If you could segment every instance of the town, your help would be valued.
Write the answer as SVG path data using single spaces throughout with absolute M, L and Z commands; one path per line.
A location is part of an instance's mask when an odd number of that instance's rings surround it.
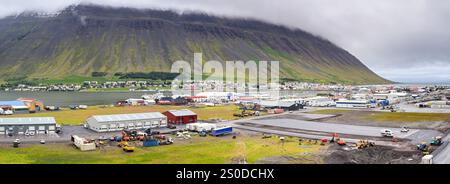
M 153 92 L 137 98 L 130 98 L 99 105 L 90 106 L 82 104 L 73 104 L 66 106 L 56 106 L 31 98 L 22 98 L 0 101 L 0 142 L 5 146 L 11 145 L 13 148 L 24 149 L 32 145 L 49 145 L 61 147 L 57 143 L 71 142 L 81 151 L 112 150 L 117 147 L 126 152 L 146 152 L 145 147 L 168 145 L 175 147 L 193 144 L 207 144 L 215 139 L 233 144 L 240 139 L 255 141 L 259 144 L 286 144 L 295 147 L 301 145 L 314 148 L 310 155 L 316 155 L 314 163 L 346 163 L 346 160 L 336 161 L 336 154 L 355 155 L 354 150 L 362 149 L 379 153 L 389 151 L 400 152 L 401 158 L 384 158 L 373 162 L 378 163 L 390 162 L 394 159 L 401 163 L 421 163 L 446 162 L 448 158 L 445 154 L 448 150 L 443 143 L 448 141 L 447 131 L 450 127 L 448 123 L 450 110 L 450 86 L 410 85 L 374 85 L 360 86 L 288 82 L 280 86 L 281 99 L 275 99 L 264 93 L 211 92 L 205 91 L 192 96 L 173 96 L 159 92 Z M 269 162 L 263 160 L 282 153 L 275 151 L 261 158 L 251 158 L 247 155 L 233 155 L 226 163 Z M 333 152 L 324 158 L 316 158 L 325 149 Z M 348 158 L 355 159 L 362 163 L 369 163 L 371 158 Z M 83 86 L 105 85 L 86 81 Z M 203 82 L 201 86 L 218 84 L 214 82 Z M 138 82 L 123 82 L 124 85 L 141 84 Z M 293 148 L 299 152 L 309 150 Z

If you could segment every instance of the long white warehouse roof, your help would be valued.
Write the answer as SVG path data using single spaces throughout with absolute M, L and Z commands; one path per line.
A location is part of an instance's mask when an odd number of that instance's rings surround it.
M 43 125 L 52 124 L 56 124 L 56 122 L 54 118 L 52 117 L 28 117 L 26 118 L 0 118 L 0 125 Z
M 163 118 L 167 117 L 158 112 L 150 112 L 148 113 L 141 113 L 129 114 L 125 114 L 105 115 L 97 115 L 90 117 L 93 119 L 98 122 L 106 122 L 119 121 L 138 120 L 142 120 L 159 118 Z
M 297 103 L 294 101 L 262 101 L 261 100 L 260 105 L 267 107 L 289 107 Z

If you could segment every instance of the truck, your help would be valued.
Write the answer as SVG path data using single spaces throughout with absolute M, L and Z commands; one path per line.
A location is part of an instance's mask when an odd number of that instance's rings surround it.
M 221 127 L 212 129 L 211 134 L 211 135 L 216 136 L 221 136 L 229 134 L 231 134 L 233 130 L 232 127 L 228 126 L 224 126 L 226 127 Z
M 0 115 L 13 115 L 14 114 L 12 110 L 5 110 L 1 108 L 0 109 Z
M 256 116 L 260 116 L 260 112 L 258 111 L 256 111 L 244 109 L 244 110 L 240 112 L 242 113 L 234 113 L 233 116 L 237 117 L 241 117 Z
M 206 131 L 210 131 L 218 126 L 214 125 L 216 124 L 206 123 L 191 123 L 186 125 L 186 129 L 189 129 L 187 130 L 197 132 Z
M 433 155 L 427 155 L 423 156 L 421 160 L 421 164 L 433 164 Z

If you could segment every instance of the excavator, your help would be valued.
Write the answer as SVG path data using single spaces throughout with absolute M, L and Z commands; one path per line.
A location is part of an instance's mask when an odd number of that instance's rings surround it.
M 427 142 L 422 142 L 422 143 L 417 145 L 417 149 L 421 151 L 425 155 L 430 154 L 430 153 L 432 150 L 433 146 L 439 146 L 443 144 L 442 138 L 441 136 L 440 136 L 433 137 L 433 138 L 428 145 Z
M 338 141 L 336 143 L 341 146 L 342 146 L 346 145 L 346 141 L 345 143 L 344 139 L 340 138 L 335 139 Z
M 129 143 L 127 141 L 123 141 L 121 142 L 117 145 L 123 149 L 123 151 L 128 152 L 134 152 L 136 148 L 132 146 L 129 146 Z
M 259 116 L 260 114 L 260 112 L 259 111 L 247 110 L 245 109 L 240 112 L 242 113 L 237 113 L 233 114 L 233 116 L 240 117 L 256 116 Z
M 422 143 L 417 145 L 417 149 L 421 151 L 422 151 L 423 154 L 426 155 L 430 154 L 431 150 L 431 146 L 429 146 L 426 142 L 422 142 Z
M 442 137 L 440 136 L 436 136 L 435 138 L 434 136 L 430 143 L 431 145 L 435 146 L 439 146 L 443 144 Z
M 338 145 L 342 146 L 346 145 L 346 143 L 344 139 L 340 138 L 338 134 L 337 133 L 333 133 L 331 140 L 330 138 L 330 143 L 336 142 Z
M 124 130 L 120 133 L 122 133 L 122 140 L 125 141 L 130 141 L 143 140 L 143 136 L 142 135 L 138 135 L 138 132 L 136 131 Z
M 356 143 L 356 147 L 359 149 L 363 149 L 368 147 L 372 147 L 375 146 L 375 143 L 371 141 L 367 140 L 360 140 Z

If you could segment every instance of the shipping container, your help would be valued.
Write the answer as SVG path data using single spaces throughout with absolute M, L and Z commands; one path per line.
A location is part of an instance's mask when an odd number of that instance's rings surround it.
M 222 127 L 213 129 L 211 133 L 211 135 L 216 136 L 220 136 L 224 135 L 231 134 L 233 130 L 232 127 L 226 126 L 228 127 Z
M 143 142 L 143 146 L 146 147 L 158 146 L 159 144 L 158 140 L 156 139 L 145 139 Z

